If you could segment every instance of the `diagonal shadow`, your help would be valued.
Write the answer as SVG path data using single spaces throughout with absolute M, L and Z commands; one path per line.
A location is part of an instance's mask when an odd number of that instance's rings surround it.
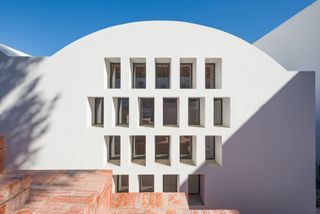
M 313 213 L 315 209 L 315 125 L 314 116 L 315 112 L 314 93 L 314 72 L 300 72 L 284 86 L 240 127 L 236 131 L 222 146 L 222 167 L 208 167 L 204 163 L 194 171 L 194 174 L 205 175 L 205 185 L 202 189 L 202 198 L 207 200 L 202 208 L 229 209 L 234 208 L 245 214 L 258 213 Z M 187 192 L 188 184 L 187 180 L 182 183 L 181 189 Z
M 19 169 L 25 164 L 36 160 L 36 155 L 39 148 L 34 145 L 39 138 L 47 132 L 50 127 L 50 122 L 49 117 L 56 104 L 59 99 L 59 94 L 52 97 L 43 97 L 37 89 L 43 74 L 35 74 L 36 68 L 45 58 L 17 57 L 10 57 L 0 53 L 0 84 L 1 88 L 0 93 L 0 134 L 5 136 L 6 142 L 6 166 L 8 170 Z

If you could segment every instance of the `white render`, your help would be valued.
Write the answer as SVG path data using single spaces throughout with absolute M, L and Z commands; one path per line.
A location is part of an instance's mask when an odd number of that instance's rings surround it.
M 254 45 L 267 53 L 283 66 L 287 69 L 291 70 L 306 71 L 316 71 L 316 125 L 317 157 L 317 161 L 320 161 L 320 73 L 320 44 L 319 40 L 320 36 L 320 1 L 315 1 L 315 2 L 270 32 L 254 43 Z
M 187 179 L 189 174 L 204 174 L 203 199 L 205 205 L 200 208 L 237 208 L 242 213 L 315 213 L 314 149 L 315 145 L 314 118 L 314 72 L 305 72 L 287 71 L 271 58 L 252 45 L 234 36 L 215 29 L 188 23 L 169 21 L 149 21 L 121 25 L 105 29 L 89 35 L 67 46 L 48 58 L 0 57 L 0 71 L 5 76 L 12 77 L 23 76 L 15 82 L 5 81 L 0 86 L 7 89 L 0 98 L 0 133 L 7 135 L 7 166 L 25 169 L 112 169 L 114 175 L 129 174 L 129 191 L 138 192 L 138 175 L 153 174 L 155 179 L 155 192 L 162 192 L 162 174 L 179 174 L 180 191 L 187 191 Z M 162 97 L 179 97 L 179 127 L 162 127 L 162 101 Z M 221 136 L 222 146 L 221 165 L 205 166 L 204 139 L 206 135 Z M 140 127 L 138 123 L 138 97 L 155 97 L 155 127 Z M 171 135 L 171 166 L 162 165 L 154 162 L 154 135 Z M 196 139 L 195 167 L 179 163 L 179 135 L 194 135 Z M 196 76 L 196 89 L 179 89 L 179 64 L 181 59 L 195 60 Z M 230 105 L 230 127 L 213 127 L 213 100 L 216 96 L 226 98 Z M 204 89 L 204 66 L 206 59 L 221 61 L 221 89 Z M 130 163 L 130 150 L 129 139 L 130 135 L 146 135 L 146 167 Z M 147 66 L 146 89 L 132 89 L 130 85 L 131 74 L 130 60 L 134 58 L 144 58 Z M 155 61 L 160 58 L 171 59 L 171 89 L 155 89 Z M 200 97 L 204 102 L 203 127 L 188 127 L 188 97 Z M 121 89 L 107 89 L 106 84 L 107 71 L 105 64 L 105 59 L 121 58 Z M 113 100 L 116 97 L 129 97 L 130 108 L 129 127 L 115 127 L 115 116 Z M 107 154 L 104 136 L 121 135 L 121 166 L 109 164 L 106 158 Z M 90 121 L 91 115 L 89 101 L 90 97 L 104 97 L 104 128 L 92 127 Z

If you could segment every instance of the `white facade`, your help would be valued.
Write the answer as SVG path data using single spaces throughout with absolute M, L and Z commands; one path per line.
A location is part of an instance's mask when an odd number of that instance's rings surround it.
M 264 53 L 253 46 L 231 35 L 215 29 L 187 23 L 163 21 L 151 21 L 121 25 L 105 29 L 85 37 L 69 45 L 49 58 L 1 58 L 0 72 L 5 74 L 0 88 L 6 88 L 1 96 L 0 105 L 0 132 L 7 136 L 8 151 L 7 166 L 29 169 L 112 169 L 114 175 L 129 175 L 129 191 L 134 192 L 139 191 L 139 183 L 138 179 L 140 175 L 154 175 L 154 191 L 159 192 L 163 191 L 163 175 L 178 175 L 179 191 L 188 192 L 188 175 L 196 174 L 201 176 L 201 196 L 204 204 L 201 208 L 237 208 L 242 213 L 315 213 L 314 166 L 314 74 L 310 72 L 302 73 L 287 71 Z M 132 164 L 131 155 L 130 136 L 146 135 L 146 165 Z M 178 127 L 163 126 L 163 99 L 169 97 L 178 98 Z M 155 138 L 159 135 L 170 135 L 170 165 L 155 163 Z M 139 126 L 139 98 L 154 98 L 154 127 Z M 163 60 L 170 63 L 170 89 L 155 89 L 155 63 Z M 195 144 L 192 150 L 194 165 L 181 163 L 179 156 L 179 137 L 184 135 L 193 136 Z M 132 62 L 146 62 L 146 89 L 132 89 Z M 120 166 L 109 162 L 106 143 L 106 136 L 120 136 L 121 142 Z M 129 126 L 116 126 L 116 98 L 129 98 Z M 180 78 L 180 62 L 193 62 L 193 83 L 195 87 L 191 89 L 181 89 L 179 84 Z M 92 104 L 91 99 L 97 97 L 104 98 L 104 123 L 102 127 L 92 126 Z M 108 89 L 108 63 L 121 62 L 121 89 Z M 200 98 L 200 126 L 188 126 L 188 98 Z M 205 160 L 205 136 L 217 136 L 217 163 L 206 165 Z M 205 89 L 205 62 L 215 62 L 218 74 L 218 89 Z M 213 105 L 214 98 L 224 98 L 224 126 L 214 126 Z

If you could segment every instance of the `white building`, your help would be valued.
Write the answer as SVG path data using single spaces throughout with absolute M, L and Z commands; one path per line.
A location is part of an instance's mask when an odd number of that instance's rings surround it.
M 8 151 L 7 166 L 29 169 L 112 169 L 114 176 L 114 190 L 135 192 L 142 191 L 183 191 L 187 193 L 192 207 L 211 208 L 236 208 L 242 213 L 315 213 L 314 149 L 315 145 L 314 104 L 314 73 L 288 71 L 260 50 L 236 37 L 218 30 L 188 23 L 164 21 L 150 21 L 121 25 L 105 29 L 85 37 L 69 45 L 50 57 L 41 58 L 1 56 L 0 61 L 1 80 L 0 109 L 0 132 L 7 136 Z

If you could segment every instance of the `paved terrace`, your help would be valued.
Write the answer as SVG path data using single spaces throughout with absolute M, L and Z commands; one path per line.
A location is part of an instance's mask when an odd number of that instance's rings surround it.
M 186 213 L 197 214 L 240 214 L 235 210 L 190 210 L 187 201 L 185 193 L 116 193 L 112 194 L 112 172 L 109 170 L 38 170 L 18 171 L 11 173 L 5 173 L 4 163 L 5 155 L 4 139 L 0 136 L 0 214 L 4 213 L 23 214 L 58 214 L 62 213 L 77 214 L 102 214 L 107 213 L 114 214 L 135 213 L 133 214 L 145 213 L 188 214 Z

